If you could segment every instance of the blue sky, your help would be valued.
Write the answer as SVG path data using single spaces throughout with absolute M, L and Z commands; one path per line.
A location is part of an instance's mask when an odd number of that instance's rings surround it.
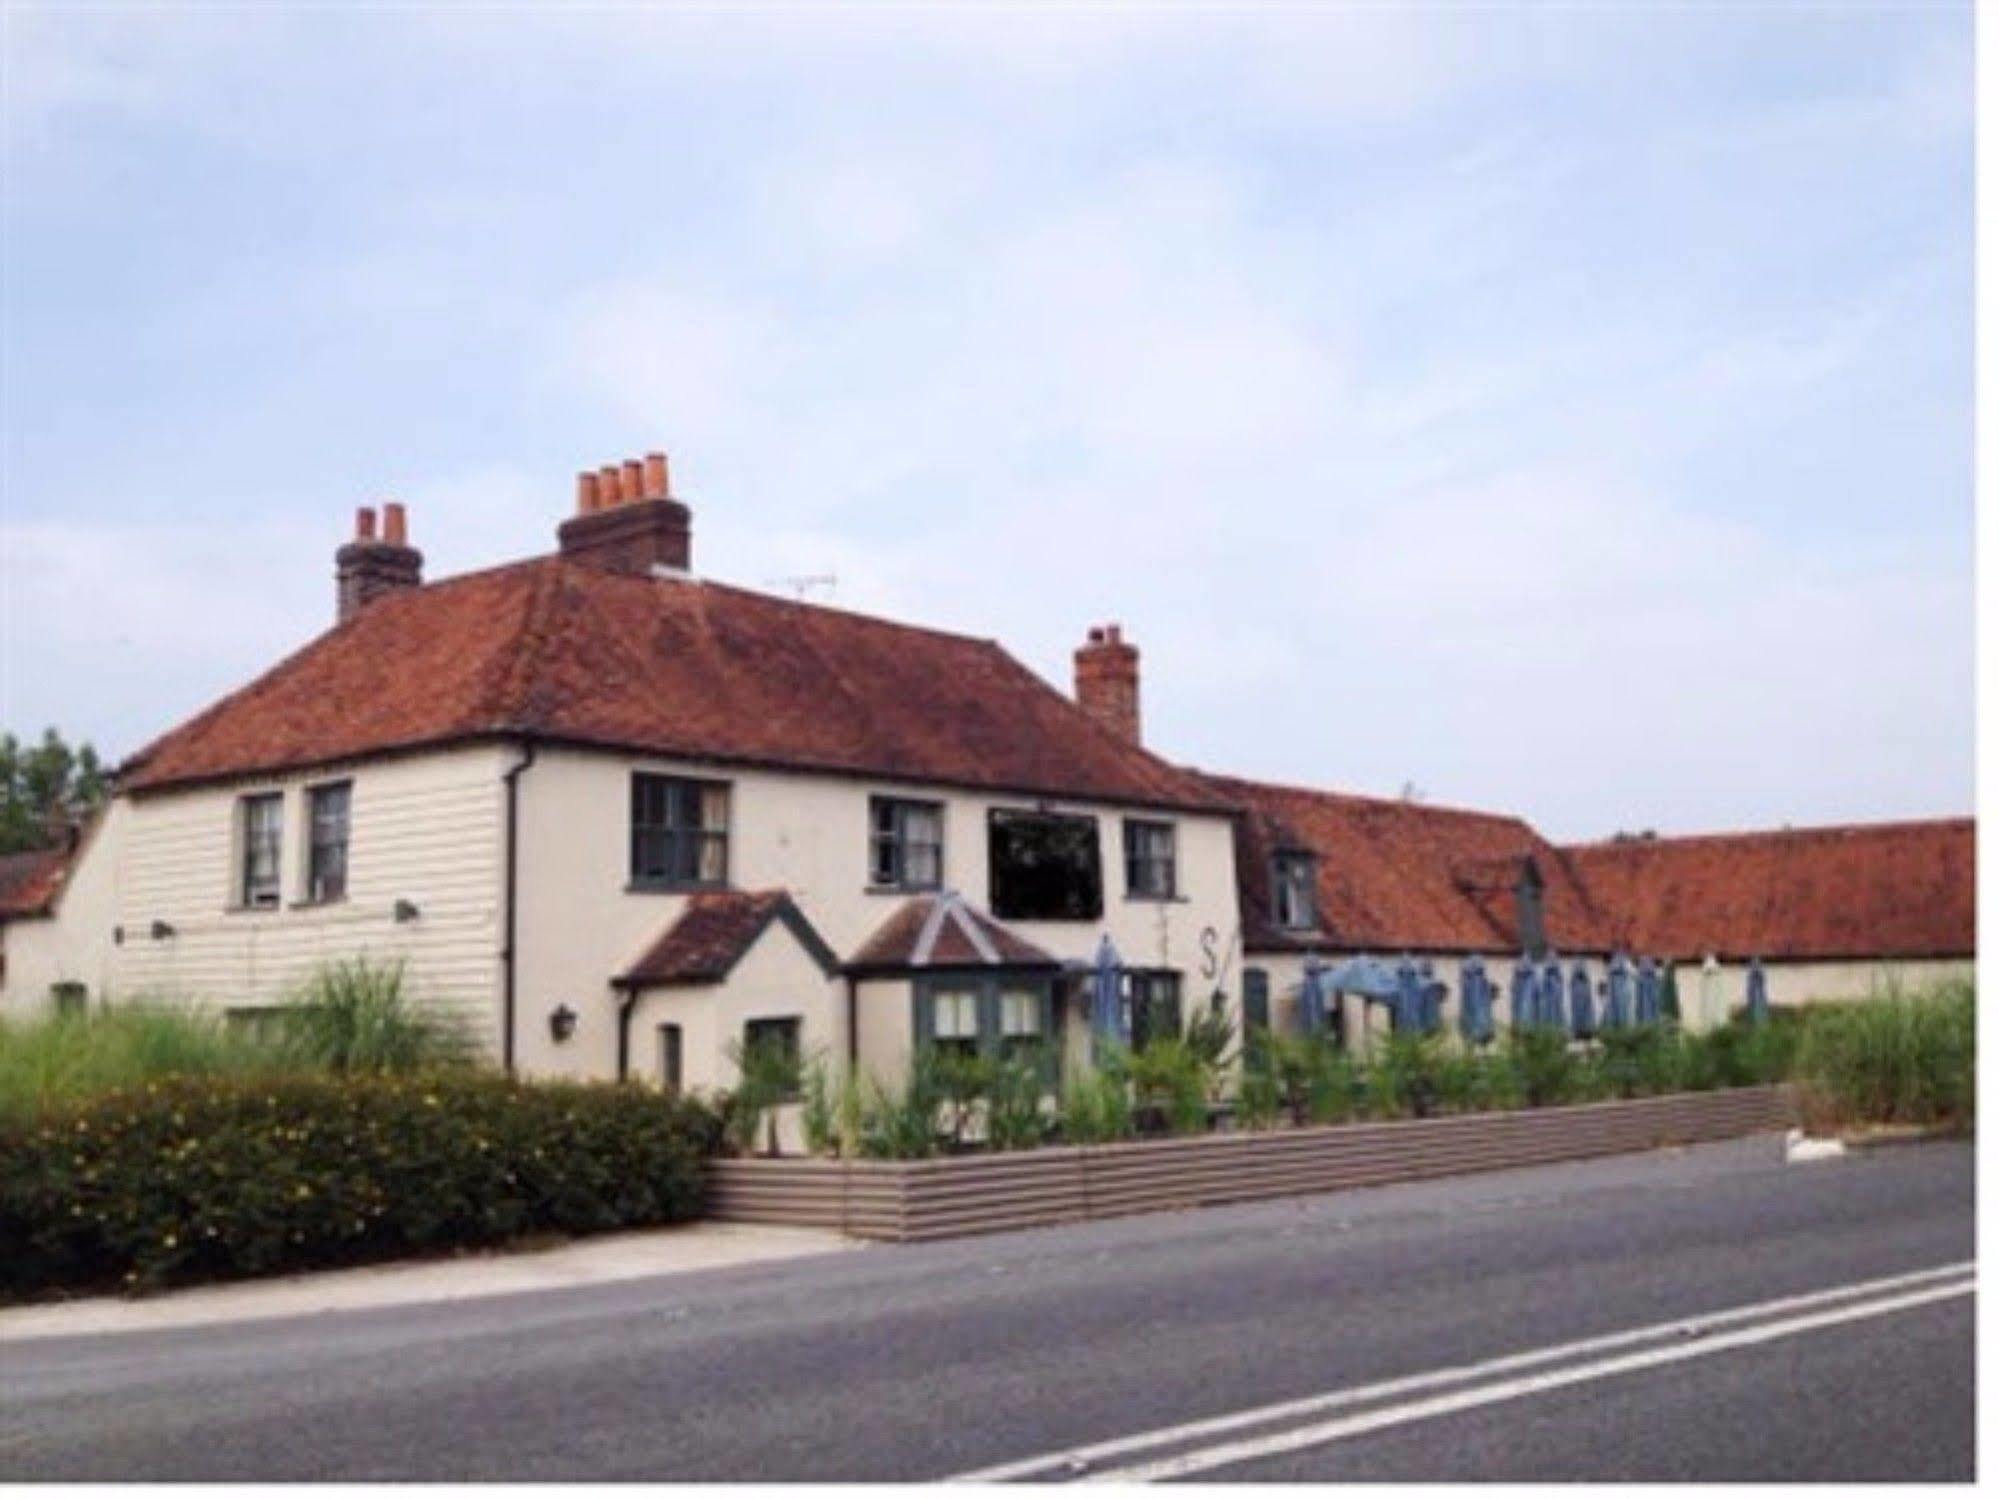
M 547 549 L 579 469 L 664 447 L 695 514 L 697 570 L 746 585 L 833 572 L 838 604 L 997 637 L 1059 685 L 1086 626 L 1117 619 L 1143 648 L 1148 742 L 1171 758 L 1237 773 L 1519 811 L 1557 837 L 1963 812 L 1973 804 L 1971 15 L 1968 7 L 593 8 L 33 8 L 6 11 L 0 723 L 24 733 L 51 722 L 124 754 L 328 624 L 331 556 L 358 502 L 402 498 L 433 577 Z

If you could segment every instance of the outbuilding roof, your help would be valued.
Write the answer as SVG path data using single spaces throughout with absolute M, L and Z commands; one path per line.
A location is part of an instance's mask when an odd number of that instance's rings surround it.
M 44 915 L 48 912 L 66 877 L 75 852 L 74 844 L 59 847 L 18 852 L 0 856 L 0 921 Z
M 849 960 L 848 968 L 859 973 L 969 967 L 1056 967 L 1060 960 L 1010 930 L 951 890 L 912 897 L 894 910 Z
M 1969 958 L 1976 949 L 1974 820 L 1962 818 L 1664 838 L 1647 837 L 1573 846 L 1566 851 L 1610 921 L 1615 940 L 1634 950 L 1677 958 L 1717 957 L 1739 959 Z
M 631 575 L 552 555 L 387 595 L 135 755 L 121 770 L 121 786 L 134 792 L 282 770 L 455 741 L 518 736 L 682 757 L 1189 810 L 1217 810 L 1216 798 L 1201 780 L 1111 733 L 994 643 L 689 578 Z
M 1209 775 L 1205 778 L 1218 795 L 1242 805 L 1236 847 L 1245 947 L 1248 951 L 1451 951 L 1516 952 L 1521 946 L 1514 892 L 1524 875 L 1541 883 L 1546 938 L 1560 952 L 1606 951 L 1613 939 L 1565 854 L 1517 817 Z M 1285 849 L 1310 853 L 1316 860 L 1317 931 L 1282 929 L 1274 920 L 1271 885 L 1274 854 Z
M 619 988 L 638 989 L 717 983 L 723 981 L 774 921 L 783 923 L 829 975 L 837 968 L 837 959 L 784 890 L 754 892 L 728 891 L 699 892 L 688 897 L 685 907 L 635 963 L 613 981 Z

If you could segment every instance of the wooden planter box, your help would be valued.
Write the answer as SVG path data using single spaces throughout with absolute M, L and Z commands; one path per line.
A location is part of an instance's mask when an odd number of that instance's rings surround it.
M 1782 1127 L 1792 1116 L 1788 1094 L 1780 1087 L 1758 1087 L 1533 1110 L 1472 1114 L 1433 1119 L 1245 1132 L 907 1161 L 832 1160 L 816 1158 L 720 1160 L 710 1166 L 707 1213 L 713 1220 L 836 1228 L 860 1239 L 918 1241 L 1154 1211 L 1278 1197 L 1557 1162 L 1744 1135 Z

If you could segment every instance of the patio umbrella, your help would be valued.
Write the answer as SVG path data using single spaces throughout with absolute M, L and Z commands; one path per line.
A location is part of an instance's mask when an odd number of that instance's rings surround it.
M 1395 969 L 1397 989 L 1392 1010 L 1394 1031 L 1398 1033 L 1420 1031 L 1423 1027 L 1423 1002 L 1421 978 L 1413 961 L 1406 956 Z
M 1653 959 L 1646 957 L 1639 962 L 1636 987 L 1638 1020 L 1640 1024 L 1657 1024 L 1662 1017 L 1661 984 L 1658 966 Z
M 1629 961 L 1621 952 L 1611 959 L 1607 984 L 1607 994 L 1604 1020 L 1606 1029 L 1622 1028 L 1632 1024 L 1632 976 Z
M 1564 1028 L 1564 985 L 1559 959 L 1551 953 L 1542 967 L 1539 979 L 1539 1001 L 1537 1009 L 1538 1023 L 1545 1026 Z
M 1306 1034 L 1315 1035 L 1324 1030 L 1328 968 L 1315 954 L 1306 958 L 1300 993 L 1301 1020 Z
M 1090 978 L 1092 1032 L 1099 1042 L 1106 1038 L 1128 1043 L 1120 989 L 1121 967 L 1118 952 L 1107 933 L 1100 938 Z
M 1677 1024 L 1681 1021 L 1682 1015 L 1677 976 L 1674 966 L 1669 960 L 1663 967 L 1663 977 L 1661 985 L 1661 1015 L 1668 1023 Z
M 1323 983 L 1325 992 L 1354 993 L 1373 1000 L 1392 1001 L 1398 992 L 1395 970 L 1380 960 L 1360 955 L 1323 967 Z
M 1531 959 L 1524 954 L 1516 962 L 1512 972 L 1510 986 L 1510 1018 L 1515 1031 L 1536 1025 L 1537 990 Z
M 1474 954 L 1461 962 L 1459 989 L 1459 1026 L 1461 1035 L 1470 1045 L 1484 1045 L 1492 1040 L 1494 1031 L 1491 1003 L 1492 990 L 1481 959 Z
M 1579 959 L 1572 968 L 1569 986 L 1569 1029 L 1574 1036 L 1587 1040 L 1594 1034 L 1596 1027 L 1591 978 L 1586 965 Z
M 1752 958 L 1747 975 L 1746 996 L 1746 1006 L 1750 1023 L 1759 1025 L 1767 1021 L 1769 1012 L 1768 1007 L 1767 978 L 1760 959 Z

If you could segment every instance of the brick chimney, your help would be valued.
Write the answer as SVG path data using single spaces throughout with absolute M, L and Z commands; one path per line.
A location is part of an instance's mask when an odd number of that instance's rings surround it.
M 655 452 L 640 460 L 629 460 L 577 475 L 577 512 L 558 527 L 559 550 L 565 558 L 608 570 L 645 576 L 689 571 L 691 556 L 690 510 L 670 495 L 666 455 Z
M 345 622 L 382 596 L 421 586 L 422 553 L 408 545 L 405 507 L 399 502 L 387 502 L 382 509 L 382 535 L 377 536 L 375 508 L 363 506 L 357 510 L 355 536 L 336 551 L 337 621 Z
M 1084 711 L 1118 736 L 1136 745 L 1141 742 L 1139 686 L 1139 651 L 1123 640 L 1119 624 L 1109 624 L 1090 628 L 1086 642 L 1074 653 L 1075 699 Z

